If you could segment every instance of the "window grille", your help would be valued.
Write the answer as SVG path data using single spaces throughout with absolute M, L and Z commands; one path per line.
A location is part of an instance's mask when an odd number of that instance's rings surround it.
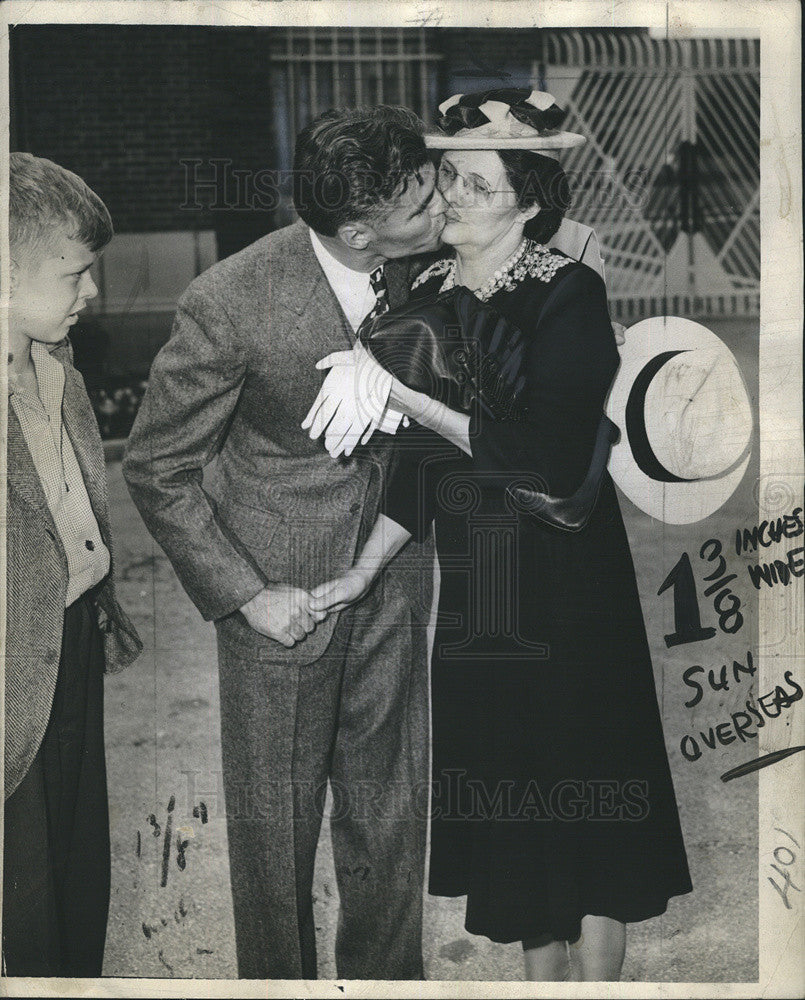
M 275 109 L 276 164 L 282 172 L 291 169 L 295 136 L 312 119 L 329 108 L 379 104 L 401 105 L 414 110 L 428 125 L 432 124 L 437 95 L 437 67 L 441 56 L 429 44 L 430 34 L 426 29 L 313 27 L 280 29 L 273 35 L 271 52 L 272 68 L 272 99 Z M 277 222 L 284 225 L 293 215 L 289 191 L 284 191 Z

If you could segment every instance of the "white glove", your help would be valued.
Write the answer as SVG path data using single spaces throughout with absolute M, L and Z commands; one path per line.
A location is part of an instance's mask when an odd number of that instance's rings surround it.
M 383 421 L 392 379 L 391 375 L 374 362 L 366 352 L 344 351 L 332 353 L 317 363 L 317 369 L 331 368 L 321 388 L 302 424 L 302 429 L 309 429 L 309 436 L 314 440 L 324 433 L 326 449 L 333 458 L 341 454 L 350 455 L 358 443 L 365 444 Z
M 334 363 L 301 426 L 308 431 L 310 439 L 315 439 L 324 434 L 326 449 L 333 458 L 343 453 L 349 455 L 358 443 L 366 443 L 377 425 L 367 413 L 360 410 L 355 393 L 355 368 L 351 352 L 338 352 L 346 356 L 343 362 Z
M 404 427 L 409 427 L 409 420 L 408 416 L 388 406 L 387 406 L 378 429 L 383 432 L 391 435 L 395 434 L 399 427 L 401 420 Z

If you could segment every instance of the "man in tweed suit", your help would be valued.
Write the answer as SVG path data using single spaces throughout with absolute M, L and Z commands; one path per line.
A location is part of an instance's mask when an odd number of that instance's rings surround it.
M 103 671 L 118 671 L 134 659 L 141 648 L 137 634 L 116 601 L 111 571 L 111 543 L 103 451 L 97 426 L 80 374 L 74 369 L 67 333 L 86 301 L 98 293 L 88 271 L 113 234 L 107 208 L 79 177 L 49 161 L 21 153 L 10 154 L 10 214 L 9 389 L 7 464 L 7 616 L 5 672 L 5 816 L 3 890 L 3 960 L 8 976 L 99 976 L 101 972 L 110 892 L 110 852 L 103 732 Z
M 311 890 L 324 793 L 329 778 L 333 796 L 333 849 L 341 906 L 336 945 L 338 976 L 346 978 L 422 978 L 421 925 L 425 835 L 428 738 L 425 628 L 414 627 L 429 606 L 428 580 L 407 579 L 396 569 L 362 606 L 326 618 L 308 609 L 310 589 L 349 567 L 377 516 L 393 439 L 379 434 L 358 456 L 336 462 L 300 426 L 323 381 L 315 363 L 334 350 L 349 349 L 364 316 L 408 297 L 407 265 L 385 262 L 436 248 L 444 210 L 416 117 L 398 108 L 326 113 L 299 134 L 295 160 L 295 204 L 302 221 L 263 238 L 196 279 L 180 300 L 171 338 L 153 363 L 149 386 L 129 441 L 123 469 L 135 503 L 202 615 L 215 621 L 218 637 L 223 765 L 239 975 L 245 978 L 316 978 L 317 965 Z M 202 484 L 202 469 L 215 458 L 214 477 Z

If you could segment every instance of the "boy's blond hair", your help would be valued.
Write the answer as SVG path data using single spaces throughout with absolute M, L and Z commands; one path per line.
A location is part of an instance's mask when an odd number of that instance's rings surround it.
M 100 250 L 110 242 L 114 233 L 111 217 L 104 203 L 79 176 L 51 161 L 25 152 L 12 152 L 10 156 L 9 238 L 12 260 L 29 257 L 49 246 L 58 231 L 65 231 L 68 237 L 84 244 L 94 253 Z

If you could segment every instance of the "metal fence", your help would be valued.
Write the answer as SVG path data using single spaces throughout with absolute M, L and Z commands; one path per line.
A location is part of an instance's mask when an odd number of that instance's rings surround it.
M 573 216 L 596 227 L 606 256 L 608 284 L 616 313 L 630 319 L 653 306 L 671 310 L 674 301 L 690 315 L 758 315 L 759 304 L 760 229 L 759 222 L 759 42 L 748 39 L 654 39 L 645 34 L 570 31 L 547 34 L 541 58 L 534 61 L 532 78 L 535 85 L 564 86 L 563 102 L 569 112 L 566 127 L 586 134 L 589 142 L 569 153 L 564 164 L 575 183 Z

